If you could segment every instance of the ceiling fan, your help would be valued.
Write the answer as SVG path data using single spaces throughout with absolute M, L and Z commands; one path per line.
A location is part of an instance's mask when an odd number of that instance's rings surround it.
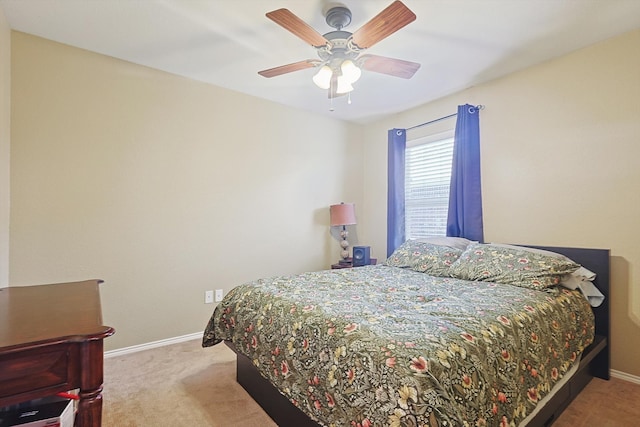
M 327 89 L 329 98 L 345 95 L 353 90 L 352 84 L 359 78 L 362 69 L 408 79 L 412 77 L 419 68 L 421 64 L 387 57 L 360 53 L 372 46 L 415 20 L 417 16 L 400 1 L 396 0 L 353 33 L 343 30 L 351 21 L 351 12 L 345 5 L 336 5 L 328 9 L 325 15 L 326 23 L 335 30 L 322 35 L 290 11 L 284 8 L 267 13 L 267 17 L 315 48 L 320 59 L 309 59 L 260 71 L 260 75 L 269 78 L 309 68 L 320 68 L 313 78 L 314 83 L 322 89 Z

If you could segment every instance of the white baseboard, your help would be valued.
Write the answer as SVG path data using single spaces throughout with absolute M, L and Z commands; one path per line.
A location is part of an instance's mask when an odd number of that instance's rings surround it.
M 613 377 L 627 381 L 637 384 L 640 384 L 640 377 L 622 372 L 614 370 L 610 370 L 610 375 Z
M 203 332 L 198 332 L 196 333 L 180 336 L 132 346 L 114 350 L 106 351 L 104 354 L 104 358 L 115 357 L 138 352 L 155 348 L 179 343 L 197 339 L 202 339 L 203 335 Z

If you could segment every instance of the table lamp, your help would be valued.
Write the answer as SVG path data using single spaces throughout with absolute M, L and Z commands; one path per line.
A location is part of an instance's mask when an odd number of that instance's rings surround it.
M 356 225 L 355 206 L 353 203 L 340 203 L 342 204 L 330 205 L 330 220 L 331 226 L 341 226 L 342 228 L 340 235 L 342 239 L 340 243 L 342 250 L 340 264 L 346 264 L 350 263 L 349 256 L 349 244 L 347 240 L 348 234 L 346 227 L 348 225 Z

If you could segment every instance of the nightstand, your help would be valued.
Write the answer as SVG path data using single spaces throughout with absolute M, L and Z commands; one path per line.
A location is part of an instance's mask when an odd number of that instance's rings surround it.
M 348 263 L 336 263 L 331 265 L 331 269 L 335 269 L 352 268 L 353 266 L 351 261 Z M 377 259 L 375 258 L 371 258 L 370 261 L 370 265 L 375 265 L 377 261 Z

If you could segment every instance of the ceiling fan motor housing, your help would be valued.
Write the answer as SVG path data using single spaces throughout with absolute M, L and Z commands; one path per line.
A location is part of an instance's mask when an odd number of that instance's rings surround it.
M 346 31 L 334 31 L 324 34 L 324 36 L 329 42 L 327 45 L 317 49 L 318 56 L 324 61 L 336 57 L 344 59 L 353 59 L 358 56 L 359 50 L 353 46 L 350 42 L 351 33 Z
M 336 6 L 329 9 L 326 14 L 326 23 L 330 26 L 338 30 L 340 30 L 350 24 L 352 16 L 351 11 L 347 8 L 343 6 Z

